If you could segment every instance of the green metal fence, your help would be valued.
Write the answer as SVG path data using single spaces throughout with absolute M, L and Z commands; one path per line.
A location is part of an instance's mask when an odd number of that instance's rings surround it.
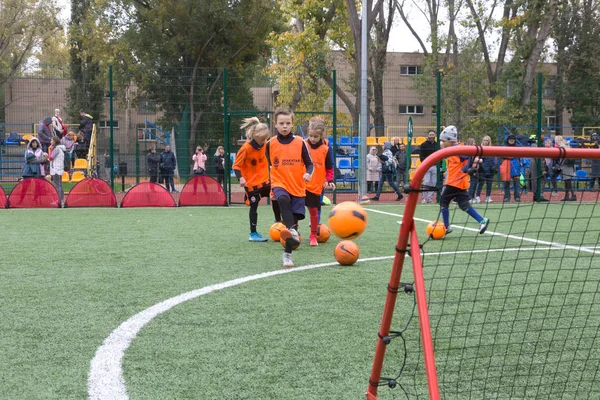
M 239 128 L 242 118 L 255 115 L 267 121 L 282 97 L 284 77 L 273 77 L 259 67 L 241 69 L 201 69 L 163 68 L 147 76 L 140 82 L 135 82 L 119 71 L 103 70 L 98 78 L 102 93 L 87 93 L 92 97 L 100 97 L 102 106 L 95 110 L 84 110 L 93 115 L 97 129 L 98 165 L 96 171 L 100 177 L 111 180 L 115 191 L 122 189 L 113 180 L 122 181 L 115 166 L 127 163 L 126 186 L 149 179 L 146 157 L 150 148 L 155 147 L 159 154 L 167 143 L 174 147 L 178 164 L 177 185 L 183 185 L 191 175 L 193 149 L 198 145 L 207 149 L 207 175 L 215 175 L 213 159 L 217 146 L 223 145 L 228 156 L 236 153 L 244 138 Z M 478 143 L 483 136 L 490 135 L 500 145 L 506 130 L 533 132 L 539 137 L 558 134 L 586 134 L 585 127 L 553 128 L 553 98 L 547 84 L 549 78 L 539 75 L 532 104 L 524 108 L 509 107 L 512 100 L 508 93 L 500 93 L 494 99 L 467 77 L 445 75 L 439 71 L 433 75 L 398 75 L 397 69 L 390 68 L 384 80 L 383 108 L 371 104 L 371 117 L 374 122 L 376 108 L 381 111 L 377 119 L 385 124 L 370 127 L 366 146 L 381 149 L 383 142 L 397 138 L 414 146 L 432 128 L 439 134 L 442 126 L 453 124 L 458 127 L 461 141 L 472 136 Z M 71 99 L 74 85 L 82 81 L 66 78 L 60 69 L 53 76 L 51 68 L 46 68 L 43 74 L 31 72 L 12 77 L 4 83 L 0 126 L 2 145 L 0 156 L 0 181 L 3 187 L 10 187 L 19 177 L 17 162 L 24 152 L 25 145 L 8 145 L 5 139 L 13 131 L 23 135 L 35 133 L 39 121 L 61 108 L 66 123 L 75 131 L 79 123 L 79 107 L 85 108 Z M 355 140 L 359 136 L 356 111 L 356 93 L 351 69 L 343 68 L 327 73 L 325 81 L 334 82 L 330 87 L 322 84 L 321 99 L 311 97 L 301 90 L 294 100 L 297 133 L 303 134 L 308 120 L 312 115 L 323 115 L 330 128 L 326 134 L 332 138 L 337 167 L 342 159 L 351 160 L 351 167 L 342 171 L 336 170 L 339 190 L 355 191 L 358 183 L 351 178 L 360 175 L 364 160 L 358 159 L 359 150 Z M 224 187 L 231 202 L 239 199 L 233 195 L 239 188 L 227 172 Z M 412 140 L 408 142 L 409 118 L 412 122 Z M 79 88 L 83 94 L 89 88 Z

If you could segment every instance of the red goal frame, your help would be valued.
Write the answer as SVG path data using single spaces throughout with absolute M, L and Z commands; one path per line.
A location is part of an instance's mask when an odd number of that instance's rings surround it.
M 455 146 L 437 151 L 423 161 L 417 169 L 411 183 L 412 191 L 409 193 L 401 224 L 383 312 L 368 388 L 366 394 L 367 400 L 377 400 L 377 393 L 387 345 L 382 338 L 389 336 L 397 295 L 400 288 L 400 281 L 406 254 L 410 250 L 414 274 L 414 287 L 419 317 L 419 324 L 424 356 L 425 371 L 427 375 L 429 398 L 433 400 L 441 399 L 438 383 L 433 345 L 423 271 L 423 266 L 418 235 L 415 228 L 414 217 L 421 187 L 421 183 L 427 170 L 443 159 L 453 156 L 475 156 L 509 158 L 517 157 L 536 158 L 557 158 L 600 159 L 600 149 L 560 148 L 507 147 L 491 146 Z

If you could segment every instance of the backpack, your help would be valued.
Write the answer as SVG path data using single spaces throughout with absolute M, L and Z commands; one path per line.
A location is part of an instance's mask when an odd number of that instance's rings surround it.
M 63 151 L 64 157 L 64 171 L 70 171 L 71 167 L 71 155 L 69 152 L 65 151 Z

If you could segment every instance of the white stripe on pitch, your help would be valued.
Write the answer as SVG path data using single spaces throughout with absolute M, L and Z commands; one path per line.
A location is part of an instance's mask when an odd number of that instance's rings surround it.
M 577 246 L 562 244 L 557 242 L 553 242 L 520 236 L 500 233 L 488 230 L 484 233 L 487 235 L 497 236 L 527 242 L 556 247 L 562 249 L 566 249 L 585 252 L 595 254 L 600 254 L 600 251 L 596 250 L 593 248 L 582 246 Z M 402 214 L 392 213 L 373 209 L 367 208 L 368 211 L 398 217 L 402 217 Z M 452 228 L 462 229 L 475 232 L 479 232 L 479 229 L 466 227 L 457 225 L 452 225 Z M 414 217 L 414 220 L 422 222 L 430 222 L 430 220 L 423 219 Z
M 263 278 L 324 267 L 338 265 L 337 261 L 288 269 L 276 270 L 236 279 L 187 292 L 166 300 L 136 314 L 124 322 L 105 339 L 90 363 L 90 370 L 88 378 L 88 398 L 95 400 L 129 400 L 123 376 L 122 363 L 125 352 L 142 328 L 159 315 L 182 303 L 213 292 Z M 549 248 L 528 248 L 473 250 L 448 252 L 438 252 L 426 253 L 425 256 L 440 255 L 514 251 L 557 250 L 563 248 L 575 249 L 595 253 L 599 252 L 586 248 L 565 245 L 492 232 L 488 234 L 553 246 Z M 395 256 L 385 256 L 362 259 L 358 259 L 357 263 L 390 259 Z M 403 215 L 371 209 L 367 211 L 400 217 Z M 464 229 L 477 232 L 477 229 L 462 227 L 453 225 L 454 228 Z M 430 222 L 416 217 L 415 220 L 423 222 Z

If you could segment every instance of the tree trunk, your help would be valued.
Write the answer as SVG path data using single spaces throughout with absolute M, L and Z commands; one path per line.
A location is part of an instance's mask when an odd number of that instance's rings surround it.
M 495 75 L 495 82 L 497 82 L 502 75 L 507 50 L 510 39 L 510 28 L 503 26 L 502 31 L 500 44 L 497 57 Z M 516 16 L 517 7 L 513 5 L 513 0 L 506 0 L 505 2 L 503 14 L 503 20 L 506 22 L 510 20 Z M 497 93 L 497 88 L 493 87 L 490 91 L 490 96 L 495 97 Z
M 526 107 L 531 100 L 535 78 L 537 66 L 546 41 L 549 36 L 554 18 L 557 10 L 557 0 L 550 0 L 547 5 L 547 8 L 540 22 L 539 28 L 536 28 L 537 23 L 532 24 L 528 32 L 527 36 L 534 39 L 535 43 L 531 51 L 525 59 L 525 69 L 522 82 L 523 90 L 520 105 L 522 109 Z M 544 6 L 540 5 L 540 8 Z
M 485 37 L 485 30 L 482 24 L 481 19 L 482 17 L 478 15 L 472 0 L 467 0 L 468 5 L 475 23 L 479 37 L 479 40 L 481 44 L 483 54 L 487 77 L 488 78 L 489 88 L 495 87 L 496 77 L 492 68 L 492 64 L 490 59 L 489 52 Z M 494 97 L 492 93 L 489 93 L 489 97 Z

